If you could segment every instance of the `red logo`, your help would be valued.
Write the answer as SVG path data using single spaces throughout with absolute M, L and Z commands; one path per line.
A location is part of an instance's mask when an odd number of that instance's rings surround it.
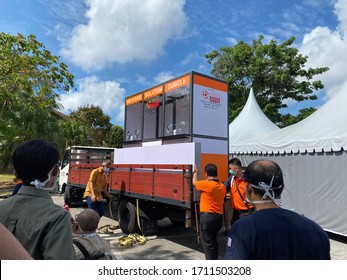
M 207 92 L 206 90 L 202 92 L 202 95 L 203 99 L 207 100 L 209 96 L 208 90 Z

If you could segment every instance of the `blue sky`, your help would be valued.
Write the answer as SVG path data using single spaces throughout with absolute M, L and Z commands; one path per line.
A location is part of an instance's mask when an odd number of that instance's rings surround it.
M 319 107 L 347 84 L 347 76 L 344 71 L 347 64 L 347 0 L 194 0 L 49 0 L 0 0 L 0 32 L 25 35 L 34 34 L 52 53 L 60 56 L 62 61 L 68 65 L 76 80 L 76 90 L 61 95 L 62 111 L 66 113 L 84 105 L 99 105 L 111 118 L 111 123 L 123 126 L 124 110 L 124 98 L 171 78 L 192 70 L 209 75 L 211 68 L 204 57 L 205 54 L 223 46 L 233 46 L 240 40 L 250 43 L 261 34 L 265 36 L 265 43 L 272 39 L 280 43 L 296 35 L 295 45 L 302 54 L 310 56 L 306 67 L 329 67 L 330 71 L 318 77 L 325 85 L 325 90 L 318 93 L 319 100 L 308 104 L 298 104 L 290 100 L 286 101 L 289 107 L 284 113 L 290 112 L 295 113 L 298 109 L 308 106 Z

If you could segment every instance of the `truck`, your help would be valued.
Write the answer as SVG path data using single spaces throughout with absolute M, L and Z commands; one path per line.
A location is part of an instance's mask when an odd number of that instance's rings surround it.
M 75 146 L 67 148 L 61 164 L 61 169 L 59 183 L 59 189 L 64 195 L 65 202 L 69 205 L 82 202 L 84 190 L 91 171 L 95 168 L 100 167 L 104 160 L 111 160 L 113 164 L 108 175 L 109 191 L 116 199 L 109 201 L 106 211 L 108 216 L 118 221 L 122 232 L 127 234 L 141 231 L 146 234 L 155 234 L 158 229 L 158 220 L 168 217 L 173 224 L 180 224 L 189 227 L 195 225 L 198 218 L 200 194 L 192 184 L 192 174 L 195 163 L 200 167 L 200 178 L 204 178 L 203 168 L 208 162 L 217 164 L 219 180 L 224 181 L 228 176 L 228 83 L 224 81 L 199 73 L 192 71 L 125 98 L 125 115 L 123 148 L 111 148 Z

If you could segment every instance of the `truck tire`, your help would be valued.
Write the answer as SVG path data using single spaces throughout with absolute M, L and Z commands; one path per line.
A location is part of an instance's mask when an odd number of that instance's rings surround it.
M 69 207 L 73 206 L 71 205 L 70 194 L 70 186 L 66 186 L 65 188 L 64 197 L 64 201 Z
M 122 201 L 121 201 L 119 206 L 118 213 L 119 225 L 122 232 L 126 234 L 135 233 L 139 231 L 139 229 L 137 221 L 137 213 L 135 205 L 131 202 L 124 200 Z

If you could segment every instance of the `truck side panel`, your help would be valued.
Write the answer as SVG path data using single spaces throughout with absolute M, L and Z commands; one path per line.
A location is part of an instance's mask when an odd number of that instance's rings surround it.
M 100 165 L 96 164 L 88 164 L 90 165 L 84 164 L 71 164 L 70 166 L 68 182 L 69 185 L 82 185 L 86 186 L 87 182 L 88 182 L 91 171 L 96 168 L 100 167 Z
M 114 165 L 112 173 L 111 191 L 133 197 L 140 197 L 152 200 L 161 201 L 169 204 L 190 207 L 192 198 L 192 186 L 190 182 L 189 169 L 188 165 L 118 165 Z

